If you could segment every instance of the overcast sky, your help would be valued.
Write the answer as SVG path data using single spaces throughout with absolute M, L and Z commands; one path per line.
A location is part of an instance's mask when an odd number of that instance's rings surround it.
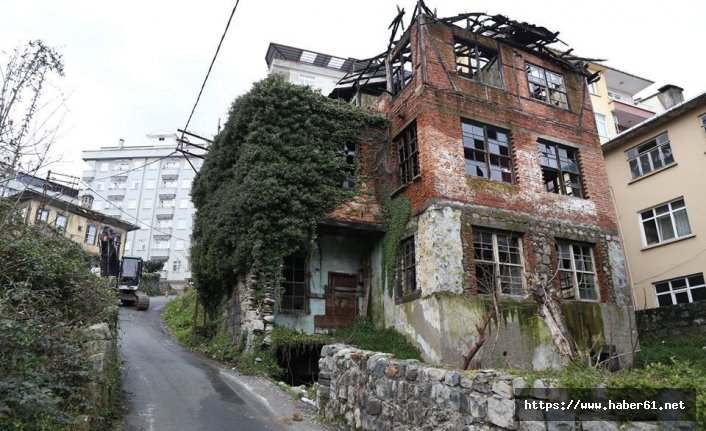
M 173 131 L 184 126 L 235 0 L 178 1 L 154 0 L 111 2 L 81 0 L 0 0 L 0 50 L 8 51 L 29 39 L 41 39 L 64 54 L 66 76 L 55 83 L 68 97 L 68 111 L 62 134 L 52 151 L 64 161 L 51 169 L 80 176 L 82 169 L 81 150 L 116 144 L 121 137 L 131 146 L 146 142 L 145 134 L 160 130 Z M 687 98 L 706 90 L 703 68 L 703 42 L 706 8 L 701 1 L 686 0 L 658 1 L 595 0 L 587 3 L 562 0 L 504 0 L 484 1 L 428 0 L 427 5 L 442 17 L 464 12 L 500 13 L 562 33 L 558 37 L 575 49 L 573 54 L 609 60 L 605 64 L 657 82 L 655 86 L 671 83 L 683 87 Z M 241 0 L 228 33 L 189 130 L 207 136 L 215 135 L 219 118 L 224 122 L 230 102 L 266 74 L 265 53 L 270 41 L 343 57 L 367 58 L 384 50 L 389 38 L 389 26 L 400 4 L 411 15 L 415 0 L 303 0 L 293 1 Z

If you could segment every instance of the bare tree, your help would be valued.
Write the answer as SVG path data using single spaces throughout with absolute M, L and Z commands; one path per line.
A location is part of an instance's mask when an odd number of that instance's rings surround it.
M 12 178 L 24 163 L 25 170 L 38 169 L 44 162 L 50 146 L 56 136 L 60 121 L 57 124 L 56 113 L 65 105 L 44 100 L 45 89 L 51 75 L 64 76 L 64 65 L 62 57 L 55 49 L 47 46 L 40 40 L 35 40 L 16 48 L 9 56 L 5 65 L 0 67 L 0 78 L 2 82 L 0 89 L 0 159 L 2 179 Z

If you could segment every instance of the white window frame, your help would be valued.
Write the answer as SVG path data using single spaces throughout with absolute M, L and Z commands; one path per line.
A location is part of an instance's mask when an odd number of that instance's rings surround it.
M 638 216 L 640 223 L 643 242 L 645 246 L 649 247 L 678 240 L 681 238 L 687 237 L 693 234 L 691 227 L 691 223 L 689 220 L 685 201 L 683 197 L 678 198 L 652 207 L 638 212 Z M 645 222 L 654 221 L 656 229 L 658 242 L 648 243 L 645 227 Z M 665 218 L 665 214 L 669 216 L 670 223 L 674 236 L 665 240 L 659 220 Z M 684 232 L 680 235 L 677 228 L 677 224 L 675 219 L 674 214 L 683 211 L 685 214 L 688 232 Z M 657 209 L 667 205 L 667 211 L 657 214 Z M 673 204 L 677 203 L 682 200 L 682 206 L 673 209 Z M 645 218 L 648 212 L 652 214 Z
M 609 139 L 609 134 L 607 126 L 606 115 L 598 113 L 594 113 L 597 131 L 600 138 L 605 140 Z M 604 142 L 603 140 L 600 142 Z
M 677 302 L 676 295 L 682 293 L 686 293 L 688 298 L 688 303 L 693 303 L 694 302 L 692 291 L 698 289 L 706 289 L 706 283 L 704 283 L 704 273 L 697 273 L 662 281 L 654 282 L 653 285 L 653 290 L 655 294 L 655 303 L 657 307 L 660 307 L 659 298 L 661 296 L 669 296 L 672 301 L 672 305 L 680 304 L 684 302 Z M 657 286 L 662 284 L 667 284 L 669 290 L 659 293 L 657 291 Z M 684 279 L 685 286 L 683 287 L 674 288 L 673 283 Z M 691 284 L 696 281 L 693 279 L 701 277 L 701 284 Z M 668 306 L 668 304 L 662 306 Z
M 135 190 L 139 189 L 140 182 L 138 181 L 132 181 L 131 184 L 130 190 Z
M 103 172 L 107 172 L 109 168 L 109 163 L 107 162 L 101 162 L 99 171 Z
M 68 223 L 68 216 L 67 216 L 63 214 L 57 214 L 55 221 L 55 224 L 56 228 L 62 231 L 65 231 Z M 63 221 L 63 223 L 58 222 L 61 218 Z
M 172 272 L 182 272 L 182 267 L 183 269 L 182 263 L 180 259 L 175 259 L 173 262 L 172 268 Z
M 596 272 L 596 263 L 593 251 L 593 247 L 589 244 L 563 240 L 556 240 L 557 252 L 557 268 L 561 287 L 561 274 L 562 272 L 571 274 L 573 289 L 573 296 L 564 295 L 564 291 L 562 288 L 562 296 L 566 299 L 590 301 L 600 301 L 598 278 Z M 582 297 L 579 281 L 579 274 L 584 274 L 592 276 L 593 280 L 593 293 L 596 297 L 590 298 Z M 576 252 L 575 247 L 579 247 L 588 249 L 588 255 L 592 269 L 590 270 L 576 268 Z M 561 254 L 560 247 L 563 245 L 569 247 L 570 268 L 561 268 Z
M 676 163 L 673 151 L 670 144 L 670 140 L 667 131 L 661 134 L 636 146 L 626 150 L 626 155 L 630 172 L 633 179 L 640 178 L 671 165 Z M 641 161 L 644 156 L 650 168 L 649 172 L 644 172 Z M 654 162 L 655 150 L 662 166 L 655 167 Z M 654 142 L 656 146 L 641 151 L 638 149 L 651 143 Z M 630 165 L 634 160 L 639 172 L 638 176 Z M 667 160 L 671 158 L 671 162 Z
M 139 239 L 137 243 L 137 250 L 140 251 L 145 251 L 147 246 L 146 245 L 146 240 L 142 239 Z
M 159 208 L 174 208 L 175 206 L 175 199 L 160 199 L 159 206 Z
M 493 261 L 479 259 L 475 258 L 475 238 L 473 239 L 474 255 L 474 266 L 479 263 L 484 264 L 492 264 L 493 268 L 496 292 L 500 295 L 511 296 L 524 296 L 527 290 L 525 281 L 522 275 L 524 272 L 524 257 L 522 236 L 515 232 L 507 231 L 496 231 L 488 229 L 474 227 L 474 237 L 476 232 L 490 234 L 492 235 Z M 517 239 L 520 262 L 519 264 L 500 261 L 500 252 L 498 244 L 498 235 L 513 237 Z M 500 268 L 502 266 L 520 268 L 520 280 L 522 292 L 516 293 L 505 293 L 502 289 L 502 278 Z M 476 272 L 476 285 L 481 294 L 480 283 L 477 278 Z

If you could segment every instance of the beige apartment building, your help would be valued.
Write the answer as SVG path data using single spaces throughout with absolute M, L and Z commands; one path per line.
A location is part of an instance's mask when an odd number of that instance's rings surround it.
M 706 269 L 706 92 L 657 115 L 609 140 L 603 147 L 609 179 L 616 205 L 634 292 L 636 310 L 706 300 L 706 287 L 704 279 Z

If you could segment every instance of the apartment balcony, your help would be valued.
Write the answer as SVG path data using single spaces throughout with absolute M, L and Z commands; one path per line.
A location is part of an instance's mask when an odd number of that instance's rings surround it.
M 155 210 L 155 214 L 156 218 L 160 219 L 164 219 L 173 218 L 174 214 L 174 207 L 157 207 Z
M 626 103 L 616 100 L 610 100 L 609 106 L 616 121 L 619 132 L 625 130 L 634 126 L 649 118 L 653 117 L 655 113 L 651 111 Z
M 169 258 L 169 253 L 170 253 L 168 249 L 160 249 L 152 248 L 150 251 L 149 255 L 149 259 L 165 259 L 165 260 Z
M 176 197 L 177 189 L 175 188 L 160 188 L 159 193 L 159 198 L 162 199 L 173 199 Z
M 179 170 L 178 168 L 164 168 L 166 169 L 162 169 L 160 174 L 162 178 L 162 179 L 169 180 L 175 180 L 178 178 Z
M 95 170 L 86 170 L 82 172 L 82 177 L 83 181 L 88 182 L 92 182 L 95 178 Z

